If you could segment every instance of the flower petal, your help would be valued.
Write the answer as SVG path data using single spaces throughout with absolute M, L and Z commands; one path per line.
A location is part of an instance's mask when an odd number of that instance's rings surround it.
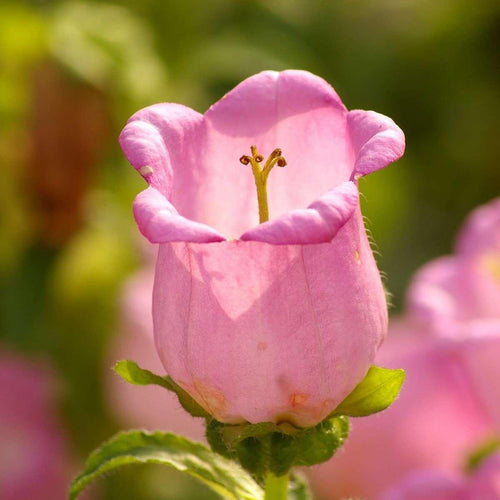
M 458 320 L 462 318 L 466 305 L 461 301 L 460 293 L 461 276 L 459 264 L 454 256 L 446 256 L 434 260 L 424 265 L 416 274 L 412 280 L 407 295 L 407 306 L 411 314 L 420 321 L 427 325 Z
M 299 209 L 288 212 L 280 217 L 261 224 L 243 234 L 240 239 L 246 241 L 259 241 L 274 244 L 304 244 L 325 243 L 331 241 L 340 229 L 352 216 L 359 203 L 359 194 L 358 189 L 354 182 L 346 182 L 330 191 L 314 202 L 306 209 Z
M 401 155 L 404 148 L 404 136 L 392 120 L 372 112 L 357 111 L 349 114 L 333 88 L 324 80 L 305 71 L 290 70 L 281 72 L 266 71 L 248 78 L 211 107 L 204 116 L 184 106 L 164 103 L 148 107 L 138 112 L 129 120 L 120 137 L 120 142 L 128 159 L 150 184 L 163 194 L 182 216 L 213 227 L 220 233 L 234 238 L 258 224 L 258 211 L 254 180 L 250 168 L 241 165 L 238 158 L 248 153 L 254 144 L 265 158 L 277 147 L 281 148 L 287 163 L 286 169 L 273 171 L 269 180 L 269 204 L 271 216 L 278 217 L 292 210 L 306 207 L 315 199 L 344 182 L 386 165 Z
M 259 242 L 228 241 L 210 245 L 173 243 L 160 246 L 153 296 L 153 313 L 156 345 L 167 372 L 219 421 L 228 423 L 278 421 L 287 420 L 301 426 L 314 425 L 325 418 L 364 376 L 386 331 L 387 315 L 384 292 L 366 240 L 357 240 L 358 234 L 353 228 L 352 232 L 341 230 L 333 242 L 315 245 L 271 245 Z M 356 245 L 365 264 L 358 264 L 353 253 Z
M 437 470 L 424 470 L 415 471 L 411 473 L 379 497 L 378 500 L 456 500 L 463 497 L 462 495 L 465 484 L 465 479 L 458 475 L 436 469 Z
M 180 241 L 204 243 L 222 241 L 226 239 L 216 231 L 207 225 L 196 222 L 179 215 L 173 206 L 155 187 L 150 187 L 138 194 L 133 205 L 134 216 L 141 232 L 151 243 L 162 243 Z
M 147 107 L 134 114 L 128 121 L 119 138 L 120 144 L 128 160 L 147 182 L 165 196 L 183 216 L 197 219 L 196 206 L 193 202 L 201 185 L 197 180 L 203 165 L 196 157 L 198 151 L 202 149 L 204 131 L 202 115 L 185 106 L 169 103 L 163 103 Z
M 457 239 L 456 249 L 457 253 L 466 256 L 472 256 L 484 254 L 496 253 L 500 263 L 500 198 L 496 198 L 490 202 L 475 209 L 467 218 L 461 230 Z
M 405 140 L 404 133 L 390 118 L 372 111 L 354 110 L 349 112 L 347 118 L 349 131 L 354 151 L 356 156 L 354 168 L 352 174 L 353 178 L 366 175 L 380 169 L 397 160 L 403 155 L 405 147 Z
M 206 208 L 204 221 L 228 235 L 236 237 L 258 223 L 258 211 L 254 180 L 249 167 L 244 167 L 237 162 L 241 155 L 250 153 L 250 146 L 254 144 L 265 158 L 277 147 L 282 149 L 288 165 L 283 169 L 275 169 L 270 175 L 268 192 L 271 217 L 277 217 L 293 209 L 306 207 L 314 200 L 330 189 L 349 179 L 353 164 L 353 156 L 346 126 L 347 111 L 333 88 L 322 79 L 304 71 L 289 70 L 281 72 L 265 71 L 247 79 L 210 108 L 205 115 L 207 127 L 207 150 L 203 156 L 210 164 L 211 179 L 206 182 L 203 195 Z

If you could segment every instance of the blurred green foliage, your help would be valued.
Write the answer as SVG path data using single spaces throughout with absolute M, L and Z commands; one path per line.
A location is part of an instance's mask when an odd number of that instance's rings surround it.
M 498 131 L 500 127 L 500 3 L 496 0 L 424 0 L 417 2 L 392 0 L 174 0 L 55 2 L 6 0 L 0 7 L 0 151 L 3 179 L 0 185 L 0 339 L 24 352 L 50 357 L 65 383 L 61 404 L 76 452 L 83 456 L 117 428 L 104 404 L 102 377 L 106 348 L 116 329 L 117 296 L 124 280 L 139 264 L 137 234 L 130 212 L 131 201 L 143 185 L 121 155 L 115 139 L 128 116 L 142 106 L 159 101 L 181 102 L 202 111 L 245 77 L 264 69 L 302 68 L 324 77 L 335 87 L 348 108 L 374 109 L 392 117 L 407 134 L 407 151 L 403 161 L 362 181 L 364 212 L 377 245 L 379 265 L 386 274 L 396 310 L 403 304 L 404 291 L 412 272 L 426 260 L 450 251 L 452 239 L 468 211 L 498 195 L 500 179 L 498 164 Z M 42 96 L 35 91 L 39 68 L 48 64 L 61 85 L 105 104 L 108 123 L 99 134 L 102 146 L 90 138 L 78 147 L 97 151 L 85 177 L 74 228 L 57 241 L 48 241 L 35 229 L 40 210 L 32 207 L 41 187 L 32 180 L 40 161 L 34 136 L 51 127 L 51 116 L 39 118 L 35 111 Z M 105 483 L 104 499 L 203 498 L 201 490 L 142 468 L 138 473 L 121 473 Z M 90 130 L 102 117 L 84 105 Z M 137 486 L 139 477 L 148 485 L 149 493 Z M 72 169 L 71 154 L 61 163 Z M 56 130 L 53 144 L 60 149 Z

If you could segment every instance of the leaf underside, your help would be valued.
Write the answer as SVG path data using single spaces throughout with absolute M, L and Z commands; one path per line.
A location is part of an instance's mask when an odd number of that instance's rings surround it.
M 201 481 L 224 498 L 232 500 L 263 500 L 263 491 L 250 475 L 233 462 L 211 451 L 203 445 L 170 433 L 137 431 L 129 431 L 116 435 L 91 454 L 86 463 L 84 471 L 74 479 L 70 487 L 69 500 L 75 500 L 78 495 L 90 482 L 109 471 L 131 464 L 137 464 L 150 463 L 167 465 L 179 471 L 185 472 Z

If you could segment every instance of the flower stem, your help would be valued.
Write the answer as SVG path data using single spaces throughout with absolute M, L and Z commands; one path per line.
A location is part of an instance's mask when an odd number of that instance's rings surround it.
M 289 475 L 287 474 L 278 477 L 273 474 L 269 472 L 266 476 L 265 485 L 265 500 L 287 500 L 288 485 Z

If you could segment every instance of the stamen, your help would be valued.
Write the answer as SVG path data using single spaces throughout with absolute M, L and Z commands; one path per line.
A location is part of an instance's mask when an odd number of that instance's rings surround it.
M 278 165 L 279 167 L 283 167 L 287 165 L 286 159 L 282 156 L 282 150 L 279 148 L 274 149 L 266 161 L 262 169 L 257 165 L 264 160 L 263 156 L 259 154 L 256 146 L 252 145 L 250 148 L 252 156 L 244 155 L 238 160 L 244 165 L 251 164 L 257 191 L 259 210 L 259 219 L 261 224 L 269 219 L 269 213 L 267 195 L 267 178 L 274 165 Z

